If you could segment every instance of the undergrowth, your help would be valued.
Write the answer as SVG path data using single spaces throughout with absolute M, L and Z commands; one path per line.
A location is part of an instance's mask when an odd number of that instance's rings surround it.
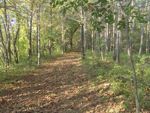
M 133 85 L 132 74 L 132 70 L 131 70 L 127 55 L 123 55 L 125 54 L 123 52 L 121 56 L 121 60 L 120 64 L 116 64 L 112 59 L 109 54 L 106 59 L 102 60 L 101 57 L 96 57 L 94 53 L 88 52 L 87 51 L 87 56 L 85 60 L 83 60 L 83 64 L 87 67 L 89 73 L 90 72 L 91 73 L 90 80 L 91 78 L 96 85 L 100 83 L 103 79 L 104 80 L 108 81 L 111 85 L 110 90 L 114 92 L 112 93 L 116 96 L 121 95 L 125 97 L 124 108 L 128 110 L 129 109 L 135 106 L 134 104 Z M 149 78 L 150 72 L 150 56 L 148 55 L 144 55 L 142 56 L 134 56 L 134 60 L 137 74 L 138 84 L 139 94 L 140 102 L 142 109 L 147 109 L 149 112 L 150 108 L 150 94 L 149 96 L 150 88 L 150 76 Z
M 31 59 L 29 60 L 27 56 L 21 56 L 19 60 L 19 63 L 17 64 L 13 62 L 6 68 L 5 65 L 0 65 L 0 83 L 10 83 L 18 79 L 26 74 L 26 76 L 28 72 L 29 73 L 38 67 L 37 64 L 37 56 L 33 55 Z M 52 55 L 49 55 L 47 52 L 45 55 L 41 56 L 41 64 L 44 64 L 42 63 L 47 62 L 47 60 L 51 60 L 60 56 L 61 56 L 61 51 L 54 51 Z M 0 63 L 2 63 L 1 61 Z

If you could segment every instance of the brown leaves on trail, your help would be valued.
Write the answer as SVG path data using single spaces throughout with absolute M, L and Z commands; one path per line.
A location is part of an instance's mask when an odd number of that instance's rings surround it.
M 80 60 L 80 56 L 76 53 L 70 53 L 51 61 L 47 62 L 34 71 L 15 82 L 11 84 L 4 84 L 8 87 L 3 87 L 3 91 L 0 95 L 0 113 L 124 113 L 128 113 L 121 109 L 123 104 L 122 98 L 117 98 L 113 97 L 113 95 L 109 90 L 110 83 L 106 81 L 96 85 L 93 85 L 93 82 L 87 77 L 91 76 L 85 71 L 85 67 L 81 65 Z
M 5 98 L 0 98 L 0 105 L 4 105 L 8 103 L 7 100 L 3 99 Z

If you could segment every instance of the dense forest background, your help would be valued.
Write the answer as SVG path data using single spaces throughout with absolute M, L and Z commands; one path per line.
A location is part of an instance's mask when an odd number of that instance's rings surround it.
M 16 78 L 20 77 L 22 73 L 26 73 L 37 68 L 49 59 L 53 60 L 53 59 L 70 52 L 74 52 L 81 53 L 81 63 L 89 70 L 87 71 L 95 78 L 93 82 L 98 83 L 103 80 L 107 80 L 111 83 L 110 88 L 115 96 L 122 95 L 124 101 L 123 105 L 126 112 L 136 111 L 136 113 L 144 112 L 149 113 L 150 109 L 150 94 L 149 96 L 150 88 L 150 16 L 150 0 L 0 0 L 0 79 L 2 90 L 0 93 L 3 92 L 3 85 L 10 82 Z

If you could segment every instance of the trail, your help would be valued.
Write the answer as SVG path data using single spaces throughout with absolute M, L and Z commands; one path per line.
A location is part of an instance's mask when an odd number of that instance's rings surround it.
M 104 82 L 103 82 L 96 87 L 94 87 L 93 83 L 89 78 L 90 75 L 81 62 L 80 55 L 76 53 L 68 53 L 70 54 L 65 54 L 64 56 L 57 58 L 52 61 L 49 61 L 45 63 L 37 69 L 32 72 L 28 75 L 23 76 L 22 78 L 13 83 L 13 88 L 6 89 L 0 96 L 1 101 L 0 104 L 0 113 L 111 113 L 111 109 L 116 108 L 119 110 L 121 110 L 120 105 L 116 106 L 113 99 L 109 94 L 108 92 L 109 84 Z M 119 112 L 117 113 L 121 113 L 121 111 L 117 111 Z M 113 110 L 112 113 L 114 113 Z

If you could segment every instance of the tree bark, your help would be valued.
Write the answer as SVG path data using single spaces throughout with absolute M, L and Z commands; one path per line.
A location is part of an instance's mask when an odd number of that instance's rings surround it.
M 141 24 L 141 34 L 140 43 L 139 54 L 140 56 L 143 52 L 143 48 L 144 40 L 144 26 L 145 25 Z
M 7 64 L 6 60 L 7 61 L 6 59 L 8 57 L 6 56 L 7 54 L 6 45 L 5 44 L 3 35 L 1 25 L 0 26 L 0 40 L 2 44 L 3 50 L 4 63 Z
M 6 67 L 10 65 L 9 64 L 11 61 L 11 42 L 10 37 L 9 24 L 8 19 L 7 8 L 7 4 L 6 0 L 4 0 L 4 10 L 5 24 L 4 22 L 5 27 L 6 37 Z
M 81 37 L 81 47 L 82 59 L 85 59 L 85 31 L 84 27 L 85 29 L 84 18 L 84 11 L 82 6 L 81 9 L 81 33 L 80 31 Z
M 92 49 L 92 53 L 94 53 L 94 31 L 93 29 L 91 35 L 92 43 L 91 41 L 92 47 L 91 46 Z
M 121 14 L 118 6 L 115 4 L 115 6 L 114 10 L 116 11 L 117 9 L 117 15 L 115 17 L 115 22 L 113 26 L 113 31 L 114 45 L 113 58 L 113 60 L 117 63 L 121 62 L 120 61 L 120 42 L 121 34 L 121 30 L 118 30 L 117 27 L 117 23 L 119 22 Z
M 32 32 L 33 18 L 33 4 L 31 7 L 30 17 L 29 22 L 29 47 L 28 51 L 29 53 L 28 52 L 29 59 L 31 59 L 32 53 Z
M 106 52 L 109 52 L 110 50 L 110 42 L 109 29 L 109 24 L 107 22 L 106 29 L 105 42 L 105 46 Z
M 16 63 L 18 64 L 19 62 L 19 58 L 18 53 L 17 46 L 16 46 L 18 38 L 19 38 L 20 26 L 21 25 L 18 25 L 18 29 L 17 30 L 16 35 L 13 42 L 14 52 L 14 58 Z
M 61 22 L 62 34 L 61 32 L 62 38 L 61 36 L 62 40 L 61 38 L 61 44 L 62 54 L 64 54 L 65 50 L 65 13 L 63 12 L 62 11 Z
M 37 59 L 37 64 L 39 67 L 40 63 L 40 55 L 41 57 L 40 48 L 40 5 L 38 6 L 37 15 L 37 57 L 38 61 Z
M 149 29 L 150 31 L 149 26 L 149 21 L 147 25 L 147 31 L 146 29 L 147 34 L 146 39 L 146 52 L 147 54 L 150 53 L 150 34 Z
M 149 25 L 150 27 L 150 22 L 148 21 L 146 28 L 146 35 L 147 33 L 146 38 L 146 52 L 147 54 L 150 53 L 150 29 Z M 146 4 L 147 6 L 147 11 L 150 11 L 150 7 L 148 3 L 148 0 Z M 150 13 L 149 13 L 147 18 L 150 19 Z
M 117 31 L 116 43 L 115 41 L 116 45 L 115 43 L 116 47 L 115 45 L 115 50 L 116 56 L 115 54 L 116 58 L 115 60 L 117 64 L 118 63 L 120 62 L 120 43 L 121 31 Z
M 132 78 L 133 80 L 134 92 L 136 107 L 136 113 L 140 113 L 140 107 L 139 100 L 138 89 L 137 80 L 137 76 L 134 62 L 132 54 L 132 48 L 131 44 L 132 46 L 130 37 L 129 32 L 129 19 L 130 18 L 126 17 L 126 33 L 127 37 L 128 49 L 128 56 L 130 61 L 133 74 Z
M 70 49 L 73 50 L 73 34 L 71 34 L 70 39 Z

